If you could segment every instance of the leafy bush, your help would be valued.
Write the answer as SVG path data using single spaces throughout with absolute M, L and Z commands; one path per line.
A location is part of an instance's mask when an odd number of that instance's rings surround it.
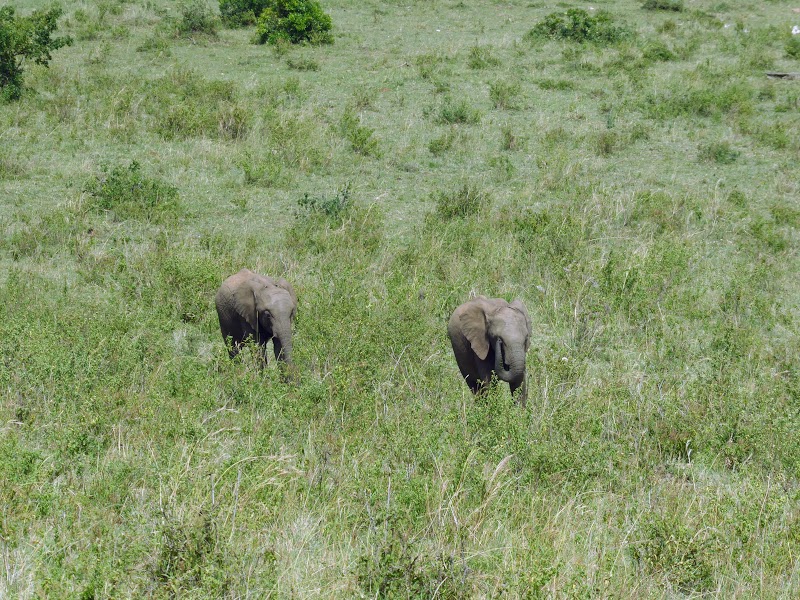
M 342 135 L 349 141 L 354 152 L 367 156 L 381 157 L 381 153 L 378 144 L 378 140 L 373 136 L 374 130 L 366 126 L 360 124 L 359 119 L 352 110 L 346 110 L 342 117 L 341 126 Z
M 63 12 L 61 8 L 55 6 L 45 10 L 37 10 L 27 17 L 16 17 L 14 7 L 4 5 L 0 10 L 0 93 L 2 98 L 8 101 L 20 98 L 22 87 L 23 62 L 27 60 L 47 66 L 51 58 L 51 52 L 73 42 L 69 37 L 51 38 L 57 27 L 57 21 Z
M 279 40 L 287 40 L 292 43 L 299 43 L 307 41 L 313 44 L 333 43 L 333 37 L 330 31 L 332 27 L 332 21 L 330 16 L 324 12 L 320 4 L 315 0 L 270 0 L 267 7 L 263 10 L 258 18 L 256 32 L 256 39 L 259 44 L 267 43 L 274 44 Z
M 238 27 L 255 24 L 259 15 L 265 10 L 270 3 L 270 0 L 219 0 L 219 7 L 221 16 L 224 23 L 232 27 Z
M 623 26 L 614 25 L 609 14 L 604 12 L 598 12 L 595 16 L 591 16 L 587 11 L 580 9 L 570 9 L 563 13 L 552 13 L 534 27 L 527 35 L 531 38 L 541 37 L 574 41 L 580 43 L 588 42 L 603 43 L 615 43 L 629 36 L 630 32 Z
M 204 0 L 191 0 L 188 2 L 180 5 L 181 18 L 177 26 L 177 33 L 180 35 L 189 35 L 199 33 L 214 36 L 216 35 L 217 22 L 217 18 L 211 10 Z
M 700 145 L 698 156 L 700 161 L 709 162 L 714 162 L 718 164 L 730 164 L 736 161 L 740 154 L 740 152 L 731 146 L 730 142 L 723 141 Z
M 141 171 L 141 165 L 134 160 L 128 167 L 119 166 L 109 169 L 105 167 L 100 175 L 93 177 L 83 189 L 93 198 L 89 203 L 89 209 L 111 212 L 117 220 L 132 219 L 162 220 L 166 217 L 174 216 L 179 212 L 178 189 L 158 179 L 146 177 Z
M 338 190 L 331 196 L 310 196 L 307 192 L 297 203 L 299 209 L 295 216 L 315 214 L 322 215 L 335 219 L 341 218 L 349 210 L 352 205 L 352 201 L 350 187 L 350 183 L 346 183 L 342 188 Z
M 785 53 L 787 57 L 796 59 L 800 59 L 800 36 L 796 35 L 788 39 L 785 46 Z
M 439 112 L 438 121 L 443 124 L 478 124 L 481 119 L 481 114 L 479 110 L 472 107 L 464 97 L 459 101 L 454 101 L 450 98 L 446 98 Z
M 643 9 L 650 10 L 659 10 L 679 12 L 684 10 L 683 0 L 645 0 L 642 6 Z
M 675 55 L 665 43 L 658 39 L 647 41 L 643 49 L 643 57 L 647 60 L 655 62 L 667 62 L 675 59 Z

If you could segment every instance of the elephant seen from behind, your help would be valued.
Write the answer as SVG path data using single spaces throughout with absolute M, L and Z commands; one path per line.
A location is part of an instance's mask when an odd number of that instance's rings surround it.
M 265 365 L 267 361 L 267 342 L 272 340 L 274 353 L 277 360 L 288 366 L 292 366 L 292 326 L 298 306 L 297 298 L 292 286 L 286 279 L 281 278 L 275 279 L 255 273 L 246 268 L 224 280 L 216 295 L 215 300 L 222 335 L 227 344 L 230 337 L 229 354 L 232 359 L 239 353 L 245 341 L 251 337 L 258 346 Z
M 473 393 L 478 394 L 491 382 L 493 373 L 499 379 L 509 383 L 512 396 L 519 389 L 518 402 L 523 408 L 527 404 L 527 388 L 525 378 L 525 358 L 530 345 L 531 321 L 524 304 L 518 299 L 510 303 L 502 299 L 492 299 L 479 296 L 455 308 L 448 324 L 448 333 L 459 370 Z

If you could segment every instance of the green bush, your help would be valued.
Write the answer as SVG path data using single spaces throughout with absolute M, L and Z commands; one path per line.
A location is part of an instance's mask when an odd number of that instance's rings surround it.
M 643 9 L 650 10 L 659 10 L 679 12 L 684 10 L 683 0 L 645 0 L 642 6 Z
M 498 81 L 489 83 L 489 95 L 494 107 L 498 109 L 511 109 L 516 107 L 516 99 L 521 90 L 519 82 L 512 82 Z
M 468 64 L 471 69 L 484 69 L 490 67 L 499 65 L 501 61 L 494 54 L 492 46 L 486 46 L 474 45 L 469 50 Z
M 352 200 L 350 188 L 352 184 L 348 183 L 338 190 L 331 196 L 310 196 L 307 192 L 297 203 L 299 207 L 295 217 L 299 218 L 303 215 L 322 215 L 334 219 L 341 219 L 348 211 L 352 205 Z
M 94 176 L 86 185 L 84 189 L 92 199 L 88 204 L 90 209 L 110 212 L 118 220 L 133 219 L 160 220 L 178 214 L 178 189 L 158 179 L 146 177 L 141 171 L 141 166 L 134 160 L 129 166 L 105 167 L 100 175 Z
M 292 43 L 299 43 L 307 41 L 313 44 L 333 43 L 333 37 L 330 31 L 332 27 L 332 21 L 330 16 L 324 12 L 320 4 L 315 0 L 270 0 L 267 7 L 263 10 L 258 18 L 256 32 L 256 39 L 259 44 L 267 43 L 274 44 L 279 40 L 287 40 Z
M 436 206 L 436 214 L 445 219 L 451 219 L 479 214 L 490 206 L 492 200 L 490 194 L 474 185 L 466 183 L 458 189 L 446 192 L 436 192 L 432 196 Z
M 219 8 L 222 19 L 225 24 L 232 27 L 238 27 L 255 24 L 259 15 L 269 6 L 271 0 L 219 0 Z
M 587 11 L 580 9 L 570 9 L 563 13 L 552 13 L 534 27 L 527 35 L 531 38 L 543 37 L 547 38 L 568 40 L 580 43 L 589 42 L 602 43 L 615 43 L 629 36 L 630 32 L 623 26 L 614 25 L 609 14 L 604 12 L 598 12 L 595 16 L 591 16 Z
M 190 35 L 198 33 L 215 36 L 218 20 L 210 8 L 204 0 L 191 0 L 180 5 L 181 18 L 177 26 L 177 33 L 180 35 Z
M 73 42 L 69 37 L 51 38 L 57 27 L 57 21 L 63 12 L 61 8 L 55 6 L 45 10 L 37 10 L 27 17 L 16 17 L 14 7 L 4 5 L 0 10 L 0 96 L 7 101 L 20 98 L 22 87 L 23 62 L 30 61 L 47 66 L 51 58 L 51 52 Z
M 724 141 L 703 144 L 699 147 L 698 156 L 699 160 L 705 162 L 714 162 L 718 164 L 731 164 L 736 161 L 740 154 L 740 152 L 731 146 L 730 142 Z
M 479 124 L 482 115 L 479 110 L 472 107 L 466 98 L 462 98 L 459 102 L 447 97 L 440 109 L 438 117 L 438 122 L 442 124 Z
M 800 59 L 800 36 L 796 35 L 788 39 L 785 46 L 785 53 L 787 57 L 796 59 Z
M 374 136 L 374 129 L 360 124 L 360 120 L 352 110 L 346 110 L 342 117 L 341 124 L 342 135 L 349 141 L 354 152 L 367 156 L 372 156 L 377 158 L 381 156 L 381 152 L 378 146 L 378 140 Z

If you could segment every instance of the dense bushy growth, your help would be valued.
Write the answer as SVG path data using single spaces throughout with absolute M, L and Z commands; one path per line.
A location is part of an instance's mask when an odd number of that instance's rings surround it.
M 258 17 L 263 11 L 270 4 L 270 0 L 219 0 L 220 13 L 224 22 L 230 26 L 242 26 L 255 24 Z
M 32 61 L 38 64 L 47 65 L 51 58 L 51 51 L 72 43 L 71 37 L 51 38 L 57 27 L 57 21 L 63 10 L 55 6 L 45 10 L 39 10 L 26 17 L 16 17 L 14 7 L 4 5 L 0 10 L 0 90 L 4 99 L 9 100 L 17 99 L 21 94 L 23 81 L 22 77 L 24 61 Z
M 684 10 L 683 0 L 645 0 L 642 6 L 643 9 L 650 10 L 661 10 L 679 12 Z
M 257 27 L 257 39 L 259 43 L 268 43 L 273 44 L 281 40 L 296 43 L 307 41 L 314 44 L 333 43 L 333 37 L 330 31 L 332 27 L 332 19 L 322 8 L 320 3 L 315 0 L 270 0 L 268 5 L 258 18 Z
M 529 34 L 532 37 L 543 37 L 568 40 L 577 42 L 614 43 L 631 35 L 625 27 L 614 24 L 609 14 L 604 12 L 599 12 L 593 16 L 583 9 L 570 9 L 563 13 L 552 13 L 534 27 Z
M 155 219 L 174 214 L 178 206 L 178 192 L 176 188 L 158 179 L 143 175 L 139 162 L 133 161 L 127 166 L 105 167 L 102 174 L 92 177 L 84 188 L 92 199 L 89 203 L 90 208 L 111 213 L 118 220 L 132 218 Z

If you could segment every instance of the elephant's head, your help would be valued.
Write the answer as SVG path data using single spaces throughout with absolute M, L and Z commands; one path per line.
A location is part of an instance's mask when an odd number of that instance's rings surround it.
M 297 301 L 290 284 L 284 279 L 278 279 L 273 286 L 265 286 L 254 290 L 255 311 L 258 316 L 259 330 L 273 339 L 275 357 L 291 365 L 292 359 L 292 326 L 297 307 Z
M 525 375 L 525 357 L 530 344 L 531 328 L 531 320 L 524 305 L 519 300 L 509 303 L 501 299 L 477 298 L 466 306 L 460 317 L 462 330 L 476 355 L 481 361 L 489 360 L 494 365 L 493 369 L 499 379 L 512 384 L 512 390 L 523 384 Z

